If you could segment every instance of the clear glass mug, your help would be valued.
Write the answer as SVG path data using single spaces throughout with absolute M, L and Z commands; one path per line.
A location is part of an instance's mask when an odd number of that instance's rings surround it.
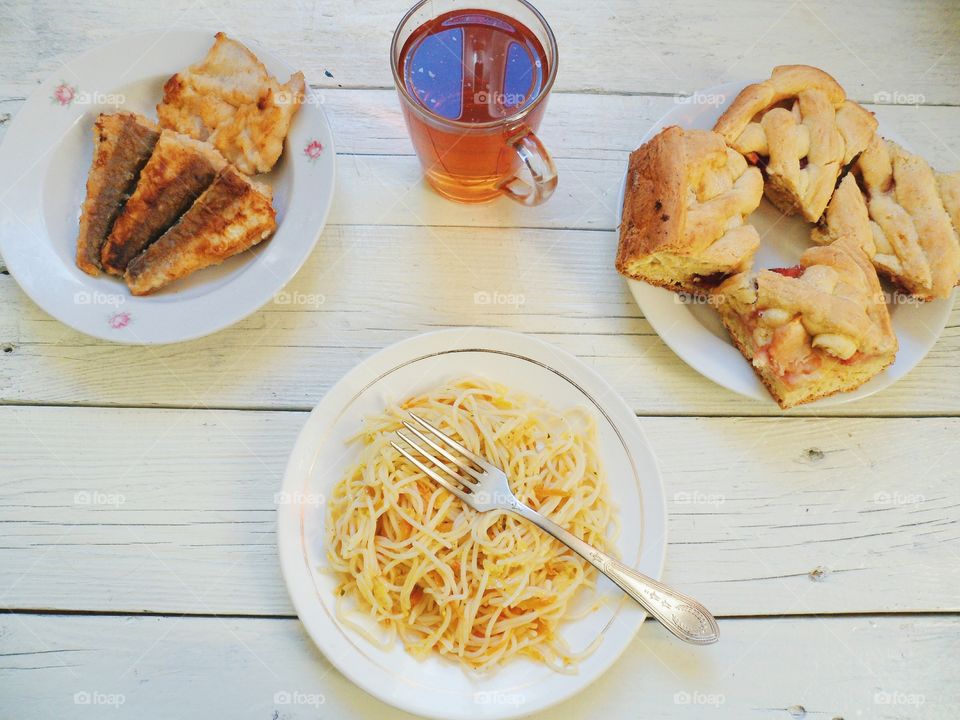
M 530 207 L 544 202 L 554 193 L 558 177 L 552 158 L 535 133 L 539 126 L 556 76 L 558 55 L 555 36 L 543 16 L 527 0 L 421 0 L 403 17 L 394 34 L 391 49 L 391 65 L 408 131 L 429 183 L 440 195 L 456 201 L 472 203 L 489 201 L 503 195 Z M 532 78 L 526 92 L 514 81 Z M 426 79 L 424 68 L 435 81 Z M 525 168 L 528 178 L 520 177 Z

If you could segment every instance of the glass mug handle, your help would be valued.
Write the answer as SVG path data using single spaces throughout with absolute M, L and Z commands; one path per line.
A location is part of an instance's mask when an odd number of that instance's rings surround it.
M 516 175 L 501 184 L 501 189 L 504 194 L 519 203 L 528 206 L 533 206 L 541 204 L 551 197 L 557 186 L 558 176 L 556 167 L 551 156 L 539 139 L 531 130 L 524 128 L 507 139 L 507 145 L 513 148 L 530 174 L 532 183 Z

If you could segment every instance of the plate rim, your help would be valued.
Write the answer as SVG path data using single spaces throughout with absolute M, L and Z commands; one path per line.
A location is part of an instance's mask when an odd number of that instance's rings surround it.
M 636 304 L 661 340 L 678 359 L 702 376 L 719 386 L 738 395 L 758 401 L 771 408 L 780 408 L 751 368 L 752 383 L 750 389 L 738 387 L 736 382 L 725 380 L 717 365 L 701 361 L 701 356 L 686 349 L 669 330 L 662 327 L 663 315 L 654 309 L 653 318 L 648 314 L 651 297 L 667 293 L 674 295 L 670 290 L 655 287 L 636 279 L 622 276 Z M 889 374 L 900 354 L 889 367 L 863 385 L 849 392 L 839 393 L 798 406 L 791 410 L 832 407 L 864 399 L 889 388 L 910 372 L 923 361 L 939 340 L 947 324 L 957 294 L 955 289 L 949 299 L 936 300 L 925 305 L 939 304 L 940 309 L 936 332 L 932 332 L 932 339 L 909 367 L 897 375 Z M 747 86 L 761 79 L 726 82 L 695 91 L 690 97 L 723 97 L 723 105 L 727 106 Z M 676 106 L 663 113 L 642 136 L 638 148 L 668 126 L 682 124 L 671 119 L 685 105 L 679 102 Z M 629 165 L 627 161 L 620 184 L 615 228 L 620 231 Z M 901 141 L 902 137 L 896 128 L 887 127 L 883 133 L 908 149 L 909 144 Z M 749 367 L 749 361 L 737 350 L 737 354 Z M 734 349 L 732 342 L 720 341 Z M 878 378 L 884 378 L 886 382 L 874 383 Z M 704 327 L 704 334 L 711 334 Z M 783 413 L 790 411 L 779 409 Z
M 389 372 L 406 363 L 420 361 L 435 354 L 422 351 L 424 340 L 445 345 L 445 350 L 502 352 L 494 346 L 497 340 L 527 347 L 507 352 L 521 359 L 534 362 L 591 397 L 568 373 L 554 366 L 557 360 L 570 364 L 571 371 L 582 374 L 605 393 L 597 409 L 604 411 L 609 407 L 634 419 L 627 431 L 632 430 L 642 443 L 641 450 L 649 461 L 653 476 L 639 487 L 641 521 L 658 525 L 659 535 L 652 544 L 655 554 L 648 556 L 647 542 L 642 532 L 638 562 L 649 562 L 654 568 L 653 577 L 659 579 L 663 574 L 668 543 L 668 518 L 665 489 L 659 460 L 635 412 L 600 374 L 577 357 L 554 345 L 529 335 L 495 328 L 469 327 L 452 327 L 414 335 L 398 341 L 367 356 L 330 387 L 308 416 L 291 451 L 283 476 L 282 493 L 295 492 L 303 481 L 303 470 L 313 462 L 317 451 L 311 448 L 310 430 L 330 416 L 336 419 L 325 423 L 330 426 L 358 394 L 384 377 L 382 373 L 372 373 L 377 363 L 395 354 Z M 318 632 L 327 620 L 317 618 L 310 606 L 316 603 L 325 612 L 305 563 L 301 543 L 297 542 L 301 515 L 294 506 L 279 504 L 277 508 L 277 536 L 282 574 L 292 603 L 311 640 L 333 666 L 359 688 L 393 707 L 434 718 L 473 718 L 480 714 L 442 712 L 429 706 L 392 697 L 351 663 L 332 650 L 344 644 Z M 609 670 L 631 643 L 646 618 L 646 613 L 631 604 L 626 604 L 632 630 L 625 634 L 620 649 L 585 682 L 573 683 L 569 692 L 559 693 L 532 707 L 500 705 L 496 711 L 481 715 L 488 720 L 505 720 L 545 710 L 579 693 Z M 529 356 L 538 352 L 551 356 L 554 364 Z M 351 631 L 331 618 L 332 624 L 344 634 Z M 608 415 L 608 422 L 618 434 L 622 428 Z M 337 395 L 345 393 L 353 396 L 343 402 Z M 367 382 L 358 384 L 358 378 L 370 376 Z M 295 592 L 294 585 L 302 586 L 303 592 Z M 625 448 L 629 438 L 623 437 Z M 365 389 L 355 392 L 357 386 Z
M 286 286 L 303 267 L 314 251 L 329 220 L 335 195 L 337 158 L 333 130 L 321 103 L 306 102 L 294 122 L 306 112 L 316 111 L 315 119 L 324 138 L 324 152 L 329 156 L 330 172 L 324 183 L 329 189 L 315 229 L 310 231 L 311 238 L 282 273 L 272 272 L 277 282 L 267 284 L 270 293 L 245 294 L 249 298 L 245 303 L 243 296 L 222 296 L 216 304 L 221 313 L 214 322 L 199 322 L 188 332 L 162 332 L 145 335 L 110 332 L 110 325 L 88 326 L 62 310 L 62 304 L 37 293 L 32 283 L 23 278 L 31 266 L 29 260 L 15 245 L 19 236 L 16 232 L 0 231 L 0 249 L 6 268 L 24 294 L 42 311 L 63 325 L 86 336 L 121 345 L 138 346 L 174 345 L 209 336 L 234 325 L 261 309 Z M 94 62 L 114 52 L 119 52 L 131 43 L 155 39 L 148 52 L 154 51 L 161 42 L 176 43 L 178 38 L 196 42 L 202 39 L 210 46 L 217 31 L 203 27 L 191 29 L 148 30 L 119 36 L 62 60 L 57 69 Z M 30 94 L 12 120 L 0 144 L 0 164 L 5 162 L 13 144 L 11 139 L 29 141 L 32 132 L 25 124 L 28 114 L 36 112 L 45 103 L 49 104 L 48 89 L 56 76 L 56 70 L 46 76 Z M 253 50 L 264 64 L 283 68 L 289 75 L 297 71 L 288 61 L 254 39 L 239 35 L 232 37 Z M 0 192 L 0 230 L 6 222 L 25 224 L 6 207 L 5 197 L 25 177 L 35 169 L 32 165 L 23 175 Z M 226 288 L 219 288 L 201 296 L 165 302 L 172 319 L 181 303 L 200 302 Z M 138 81 L 135 73 L 132 77 L 122 76 L 117 82 L 117 88 Z M 118 286 L 118 294 L 128 300 L 135 299 L 124 286 Z M 68 128 L 84 120 L 85 113 L 69 118 Z M 44 219 L 42 229 L 45 242 L 53 242 Z M 250 268 L 241 266 L 230 273 L 237 279 Z M 288 145 L 289 135 L 285 139 L 284 156 L 296 154 Z M 42 195 L 36 201 L 42 212 Z M 87 287 L 93 296 L 101 291 Z M 114 110 L 124 112 L 122 104 Z M 279 234 L 282 222 L 271 241 Z M 183 68 L 191 61 L 185 58 Z M 313 92 L 307 83 L 307 93 Z

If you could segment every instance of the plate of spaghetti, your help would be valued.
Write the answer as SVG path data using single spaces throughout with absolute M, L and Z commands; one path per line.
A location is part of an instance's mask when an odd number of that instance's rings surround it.
M 333 665 L 357 685 L 389 704 L 423 716 L 443 718 L 509 718 L 536 712 L 572 696 L 602 674 L 628 646 L 645 617 L 643 611 L 581 558 L 526 521 L 506 513 L 477 513 L 412 466 L 389 443 L 411 409 L 505 470 L 517 497 L 595 546 L 617 556 L 650 577 L 660 577 L 666 544 L 664 495 L 654 456 L 632 411 L 597 374 L 573 356 L 531 337 L 497 330 L 468 328 L 440 331 L 405 340 L 366 359 L 335 385 L 312 412 L 291 454 L 278 502 L 278 535 L 282 569 L 295 608 L 309 635 Z

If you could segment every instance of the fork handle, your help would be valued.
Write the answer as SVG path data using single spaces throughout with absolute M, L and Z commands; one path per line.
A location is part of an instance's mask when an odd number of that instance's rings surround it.
M 518 502 L 509 509 L 514 513 L 533 523 L 583 557 L 637 602 L 675 636 L 689 643 L 703 645 L 714 643 L 719 639 L 719 630 L 716 620 L 708 610 L 696 600 L 636 571 L 618 560 L 600 551 L 534 510 Z

